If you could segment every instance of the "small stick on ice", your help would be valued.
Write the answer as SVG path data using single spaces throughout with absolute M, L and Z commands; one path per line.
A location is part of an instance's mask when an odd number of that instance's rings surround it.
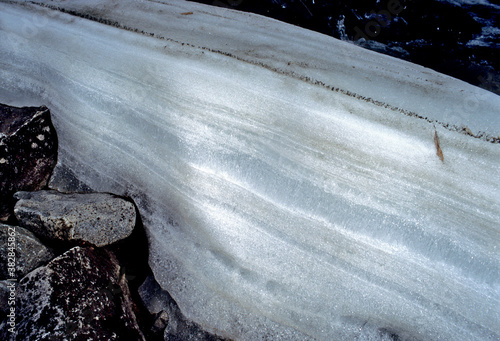
M 444 158 L 442 150 L 440 146 L 439 138 L 437 132 L 436 128 L 434 126 L 435 130 L 434 141 L 436 148 L 436 154 L 442 162 L 444 162 Z

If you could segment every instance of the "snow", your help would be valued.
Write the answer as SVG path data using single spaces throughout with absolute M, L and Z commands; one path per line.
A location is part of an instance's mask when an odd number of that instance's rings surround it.
M 222 336 L 242 340 L 272 339 L 381 340 L 396 334 L 403 340 L 497 340 L 500 336 L 500 258 L 500 145 L 459 133 L 449 125 L 466 126 L 475 134 L 485 131 L 491 138 L 500 135 L 500 97 L 433 71 L 312 32 L 258 16 L 181 1 L 94 1 L 41 1 L 48 4 L 117 23 L 114 27 L 34 5 L 0 3 L 0 101 L 13 105 L 47 105 L 51 110 L 60 140 L 59 162 L 96 190 L 133 196 L 140 209 L 150 241 L 150 264 L 160 285 L 169 291 L 187 317 Z M 433 140 L 436 128 L 445 160 L 439 161 Z

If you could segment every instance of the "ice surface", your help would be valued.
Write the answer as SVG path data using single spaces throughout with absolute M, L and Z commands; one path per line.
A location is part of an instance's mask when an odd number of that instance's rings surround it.
M 341 41 L 258 16 L 181 1 L 45 1 L 49 4 L 95 20 L 90 20 L 35 5 L 0 3 L 0 101 L 15 105 L 46 105 L 51 107 L 60 142 L 59 161 L 96 190 L 131 195 L 138 204 L 150 238 L 150 262 L 158 282 L 171 293 L 185 315 L 218 335 L 243 340 L 271 339 L 380 340 L 397 336 L 404 340 L 497 340 L 500 336 L 500 257 L 500 145 L 456 132 L 450 125 L 468 126 L 472 133 L 485 132 L 491 137 L 500 135 L 500 97 L 430 70 L 353 46 Z M 433 139 L 436 127 L 445 162 L 438 159 Z
M 439 0 L 442 2 L 446 2 L 451 3 L 458 6 L 467 5 L 481 5 L 495 7 L 499 6 L 487 0 Z

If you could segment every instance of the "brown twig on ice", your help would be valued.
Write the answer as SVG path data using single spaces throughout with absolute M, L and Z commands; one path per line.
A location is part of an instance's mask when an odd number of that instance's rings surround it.
M 436 154 L 443 163 L 444 161 L 444 156 L 442 150 L 440 146 L 440 143 L 436 128 L 435 129 L 434 141 L 436 148 Z

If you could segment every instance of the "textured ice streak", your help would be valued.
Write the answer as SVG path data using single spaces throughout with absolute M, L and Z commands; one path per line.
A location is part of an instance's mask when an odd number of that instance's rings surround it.
M 128 2 L 101 1 L 92 8 L 79 1 L 46 2 L 116 24 L 125 30 L 34 5 L 0 4 L 0 101 L 15 105 L 44 104 L 51 107 L 60 141 L 60 164 L 72 168 L 79 178 L 97 190 L 130 195 L 138 202 L 151 243 L 150 263 L 160 284 L 174 296 L 184 314 L 215 333 L 237 339 L 329 340 L 378 339 L 397 333 L 402 339 L 493 340 L 500 338 L 500 259 L 500 146 L 444 128 L 447 123 L 469 126 L 476 133 L 483 131 L 494 137 L 500 133 L 499 97 L 429 70 L 268 19 L 184 2 Z M 444 156 L 444 163 L 437 157 L 434 141 L 435 124 Z M 429 119 L 403 114 L 396 107 Z M 131 31 L 155 32 L 155 37 Z

